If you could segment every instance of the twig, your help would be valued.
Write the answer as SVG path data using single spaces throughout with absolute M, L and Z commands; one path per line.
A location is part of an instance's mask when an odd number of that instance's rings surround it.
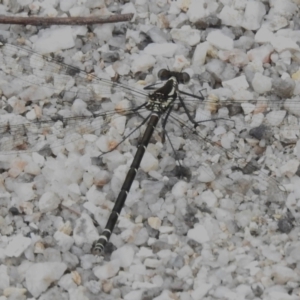
M 118 14 L 118 15 L 103 16 L 75 17 L 22 17 L 4 16 L 0 16 L 0 24 L 8 24 L 31 25 L 42 26 L 57 25 L 84 25 L 99 24 L 108 23 L 123 22 L 131 20 L 134 14 L 121 14 L 123 15 Z

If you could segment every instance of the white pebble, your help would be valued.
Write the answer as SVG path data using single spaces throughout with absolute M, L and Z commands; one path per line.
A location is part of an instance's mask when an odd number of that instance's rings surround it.
M 215 207 L 217 203 L 217 198 L 213 192 L 209 190 L 202 192 L 200 196 L 201 200 L 205 203 L 206 203 L 208 207 Z
M 59 206 L 60 202 L 60 199 L 54 193 L 49 191 L 50 192 L 45 192 L 41 197 L 38 204 L 39 206 L 39 210 L 43 213 L 45 213 L 51 211 L 55 209 Z
M 191 26 L 187 25 L 185 25 L 180 28 L 173 28 L 170 33 L 173 39 L 178 41 L 186 43 L 190 46 L 194 46 L 198 44 L 200 41 L 201 36 L 200 35 L 200 31 L 196 29 L 192 29 Z
M 61 277 L 58 282 L 58 285 L 62 288 L 67 291 L 71 289 L 76 289 L 77 286 L 73 279 L 71 274 L 69 273 L 70 274 L 66 274 Z
M 231 149 L 231 143 L 234 142 L 235 138 L 235 136 L 233 132 L 228 132 L 224 134 L 223 133 L 221 140 L 221 144 L 224 149 Z
M 270 43 L 274 36 L 273 32 L 271 32 L 268 28 L 262 27 L 256 32 L 255 37 L 255 42 L 260 43 Z
M 206 57 L 207 53 L 211 46 L 210 45 L 208 42 L 204 42 L 197 45 L 193 55 L 192 64 L 194 65 L 192 66 L 199 67 L 205 64 Z
M 187 235 L 189 238 L 194 240 L 199 243 L 204 243 L 209 241 L 210 239 L 208 233 L 206 229 L 203 225 L 199 224 L 196 224 L 194 228 L 189 230 Z
M 75 227 L 73 232 L 73 236 L 75 243 L 77 246 L 81 246 L 82 244 L 87 243 L 91 244 L 100 237 L 99 236 L 97 229 L 95 227 L 91 218 L 88 214 L 84 213 L 82 213 L 80 218 L 76 220 L 76 222 Z
M 243 17 L 241 13 L 237 10 L 231 7 L 232 6 L 225 5 L 222 10 L 218 16 L 222 21 L 223 24 L 228 26 L 237 27 L 241 25 L 242 23 Z
M 155 229 L 159 229 L 159 228 L 161 225 L 161 220 L 157 217 L 149 217 L 148 220 L 148 224 L 149 224 L 151 228 Z
M 149 268 L 153 268 L 153 269 L 157 268 L 161 265 L 161 261 L 156 259 L 146 258 L 144 262 L 144 265 Z
M 35 176 L 39 174 L 40 174 L 41 170 L 38 164 L 33 162 L 30 162 L 25 166 L 24 171 L 24 172 L 31 175 L 35 175 Z
M 267 44 L 253 49 L 247 52 L 247 53 L 249 60 L 254 62 L 261 63 L 269 63 L 270 61 L 270 57 L 272 53 L 274 50 L 273 46 L 269 44 Z
M 73 7 L 76 2 L 76 0 L 64 0 L 66 1 L 61 1 L 60 4 L 60 8 L 62 11 L 67 12 Z
M 211 182 L 214 180 L 215 180 L 216 177 L 212 170 L 209 166 L 204 166 L 204 165 L 199 167 L 199 174 L 198 179 L 199 181 L 204 183 Z
M 137 264 L 135 265 L 131 265 L 129 268 L 129 273 L 140 275 L 146 275 L 146 269 L 144 265 L 142 264 Z
M 298 169 L 299 165 L 299 161 L 296 159 L 292 159 L 288 161 L 287 161 L 284 165 L 280 167 L 281 174 L 286 176 L 290 178 L 294 176 Z
M 28 201 L 34 199 L 36 196 L 34 188 L 34 183 L 18 183 L 14 184 L 14 189 L 20 200 L 21 198 L 22 200 L 23 201 Z
M 9 257 L 18 257 L 28 248 L 31 243 L 31 239 L 23 236 L 22 235 L 18 235 L 13 237 L 12 237 L 11 241 L 10 241 L 5 250 L 5 255 Z
M 222 82 L 223 87 L 231 89 L 234 93 L 235 93 L 241 90 L 246 90 L 249 86 L 248 82 L 247 81 L 245 76 L 243 75 L 238 77 L 237 77 L 233 79 L 225 81 Z
M 277 52 L 281 52 L 287 50 L 299 51 L 300 48 L 299 47 L 297 43 L 291 38 L 289 38 L 281 36 L 277 36 L 273 38 L 272 37 L 271 44 Z
M 274 12 L 274 14 L 276 14 L 290 18 L 298 9 L 297 5 L 296 4 L 297 3 L 298 5 L 297 1 L 293 1 L 287 0 L 283 1 L 279 0 L 272 0 L 271 5 L 272 8 Z M 294 3 L 292 2 L 296 2 Z
M 280 265 L 279 264 L 272 267 L 272 277 L 275 279 L 273 279 L 276 284 L 284 285 L 285 284 L 289 281 L 296 281 L 298 277 L 297 273 L 292 269 L 282 265 Z
M 177 274 L 178 278 L 182 279 L 186 278 L 185 279 L 189 277 L 192 277 L 193 273 L 191 267 L 188 265 L 183 266 L 178 272 L 177 270 Z
M 261 22 L 263 18 L 266 13 L 265 7 L 263 3 L 256 1 L 248 1 L 247 4 L 243 18 L 242 27 L 243 27 L 248 30 L 256 30 L 261 27 L 260 26 Z
M 40 294 L 47 290 L 50 285 L 55 281 L 59 280 L 66 270 L 68 266 L 64 263 L 58 262 L 54 262 L 50 262 L 36 263 L 31 265 L 26 272 L 26 287 L 31 294 L 36 298 L 38 298 Z
M 189 7 L 187 14 L 188 17 L 190 22 L 195 23 L 202 20 L 202 19 L 211 15 L 215 13 L 218 7 L 218 5 L 216 1 L 210 1 L 208 2 L 204 0 L 191 0 L 189 5 L 188 2 L 190 1 L 183 1 L 181 2 L 186 4 L 181 6 Z
M 170 226 L 162 226 L 159 228 L 159 232 L 163 234 L 168 234 L 173 232 L 174 231 L 174 227 Z
M 26 113 L 26 118 L 31 121 L 35 120 L 36 118 L 37 117 L 34 109 L 31 110 Z
M 197 300 L 204 299 L 205 296 L 212 287 L 214 285 L 203 282 L 200 282 L 202 283 L 198 284 L 196 289 L 195 289 L 191 292 L 191 296 L 193 300 Z M 229 299 L 228 297 L 227 299 Z
M 159 163 L 157 159 L 157 158 L 154 157 L 150 152 L 146 151 L 144 156 L 141 162 L 141 164 L 140 166 L 143 171 L 147 173 L 148 172 L 152 170 L 157 170 L 158 168 Z
M 249 114 L 254 111 L 255 107 L 255 105 L 251 103 L 242 103 L 241 106 L 244 112 L 244 114 L 247 114 L 245 115 Z
M 250 127 L 253 128 L 260 126 L 263 123 L 264 119 L 264 114 L 262 113 L 256 113 L 258 114 L 253 114 L 252 117 Z
M 260 94 L 263 94 L 267 92 L 271 91 L 272 87 L 272 79 L 269 77 L 265 76 L 258 72 L 257 73 L 256 72 L 252 81 L 252 86 L 255 91 Z
M 142 290 L 137 290 L 135 291 L 131 291 L 124 296 L 124 300 L 142 300 L 143 292 Z
M 126 122 L 127 120 L 125 116 L 118 116 L 114 117 L 111 121 L 111 123 L 110 123 L 112 127 L 116 128 L 117 132 L 121 135 L 124 133 Z
M 128 268 L 132 263 L 134 258 L 135 252 L 133 246 L 128 245 L 124 245 L 113 252 L 111 256 L 111 260 L 119 259 L 120 263 L 120 267 L 124 268 Z
M 87 200 L 91 202 L 96 205 L 101 205 L 105 202 L 106 198 L 106 194 L 97 189 L 97 188 L 94 184 L 88 191 L 86 194 Z
M 3 265 L 0 265 L 0 289 L 2 290 L 8 288 L 10 285 L 10 280 L 7 270 L 7 266 Z M 1 300 L 1 296 L 0 298 Z
M 172 191 L 173 196 L 177 199 L 182 197 L 186 194 L 187 190 L 187 183 L 184 181 L 179 181 L 173 186 Z
M 216 30 L 209 33 L 206 39 L 210 44 L 219 49 L 224 50 L 232 50 L 233 48 L 233 39 L 226 35 L 221 31 L 220 30 Z
M 131 65 L 131 70 L 134 74 L 138 72 L 145 72 L 152 68 L 156 62 L 155 58 L 153 56 L 145 54 L 140 54 L 142 55 L 136 55 L 132 57 L 134 58 Z
M 266 118 L 270 124 L 270 125 L 274 126 L 278 126 L 283 120 L 286 115 L 286 111 L 284 110 L 279 110 L 277 111 L 273 111 L 269 112 L 266 116 Z
M 101 280 L 105 280 L 114 276 L 119 272 L 120 268 L 120 263 L 119 259 L 116 259 L 109 262 L 102 266 L 96 266 L 93 270 L 94 274 L 97 278 Z
M 74 243 L 74 239 L 68 235 L 60 231 L 56 231 L 54 235 L 54 239 L 56 240 L 59 247 L 60 251 L 64 253 L 65 252 L 69 251 L 72 246 Z
M 300 117 L 300 105 L 297 104 L 295 100 L 299 101 L 297 100 L 299 99 L 287 99 L 284 103 L 284 109 L 286 109 L 289 113 L 298 117 Z
M 149 55 L 152 55 L 157 56 L 157 55 L 165 57 L 174 57 L 175 53 L 178 48 L 178 45 L 173 43 L 150 43 L 144 48 L 144 52 Z
M 72 29 L 69 27 L 63 27 L 65 28 L 51 29 L 47 29 L 43 31 L 41 35 L 37 36 L 39 37 L 34 44 L 34 50 L 39 53 L 44 54 L 55 52 L 57 52 L 60 50 L 69 49 L 75 46 L 75 43 L 73 37 Z
M 35 152 L 33 154 L 32 152 L 32 157 L 33 161 L 41 167 L 43 166 L 45 162 L 45 158 L 41 155 Z

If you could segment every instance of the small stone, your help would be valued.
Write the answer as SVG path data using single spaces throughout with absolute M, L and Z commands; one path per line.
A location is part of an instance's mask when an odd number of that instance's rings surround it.
M 157 56 L 157 55 L 165 57 L 174 57 L 175 53 L 178 48 L 178 45 L 173 43 L 150 43 L 152 44 L 148 44 L 144 49 L 144 52 L 149 55 Z
M 191 267 L 188 265 L 183 266 L 178 272 L 177 270 L 177 274 L 178 278 L 183 279 L 185 279 L 189 277 L 192 277 L 193 273 Z
M 295 88 L 295 82 L 290 78 L 283 79 L 277 78 L 279 79 L 273 79 L 272 84 L 273 89 L 275 94 L 283 98 L 288 98 L 292 96 Z
M 216 177 L 212 170 L 209 166 L 200 166 L 199 170 L 199 174 L 198 179 L 200 182 L 204 182 L 205 183 L 214 181 Z
M 196 288 L 191 292 L 191 296 L 193 300 L 204 299 L 204 298 L 209 291 L 213 286 L 212 284 L 208 284 L 204 282 L 200 282 L 202 283 L 198 283 Z
M 213 192 L 209 190 L 202 192 L 200 196 L 201 200 L 208 206 L 206 207 L 215 207 L 217 204 L 217 198 Z
M 142 298 L 143 292 L 142 290 L 139 290 L 135 291 L 131 291 L 124 296 L 124 300 L 141 300 Z
M 269 112 L 266 116 L 266 118 L 270 124 L 270 125 L 275 126 L 279 126 L 283 120 L 286 115 L 286 111 L 284 110 L 279 110 L 277 111 L 273 111 Z
M 294 159 L 292 159 L 288 161 L 280 168 L 281 174 L 286 176 L 290 178 L 294 176 L 296 173 L 298 169 L 299 165 L 300 164 L 298 160 Z
M 287 99 L 284 103 L 284 109 L 286 109 L 289 113 L 298 117 L 300 117 L 300 106 L 298 102 L 300 102 L 300 99 L 296 98 L 292 99 Z
M 12 238 L 5 250 L 5 252 L 6 256 L 11 257 L 18 257 L 28 248 L 31 243 L 31 239 L 23 236 L 22 235 L 18 235 L 13 237 Z
M 291 38 L 289 38 L 281 36 L 276 36 L 271 40 L 271 44 L 277 52 L 281 52 L 287 50 L 299 51 L 300 48 L 299 47 L 297 43 Z
M 148 223 L 150 226 L 152 228 L 158 230 L 161 225 L 161 220 L 157 217 L 151 217 L 149 218 L 148 219 Z
M 154 57 L 150 55 L 144 54 L 139 55 L 133 56 L 133 60 L 132 62 L 131 69 L 134 74 L 138 72 L 145 72 L 149 70 L 149 69 L 153 67 L 156 61 Z
M 273 53 L 274 49 L 271 44 L 268 44 L 252 49 L 247 52 L 248 57 L 250 61 L 262 63 L 269 63 L 270 61 L 271 54 Z
M 7 266 L 3 265 L 0 265 L 0 289 L 2 290 L 8 288 L 10 284 L 10 280 L 7 270 Z
M 93 270 L 94 275 L 99 279 L 101 280 L 105 280 L 114 276 L 119 272 L 120 268 L 120 263 L 119 259 L 116 259 L 109 262 L 102 266 L 96 266 Z
M 80 218 L 76 220 L 75 229 L 74 227 L 73 236 L 76 245 L 81 246 L 85 243 L 92 244 L 94 241 L 99 239 L 99 235 L 97 230 L 95 227 L 91 218 L 88 214 L 84 213 L 82 213 Z
M 247 1 L 247 3 L 245 11 L 243 18 L 242 27 L 248 30 L 256 30 L 260 28 L 261 22 L 263 18 L 266 13 L 265 7 L 263 3 L 256 1 Z
M 257 72 L 257 74 L 256 72 L 252 81 L 252 86 L 255 91 L 260 94 L 263 94 L 267 92 L 271 91 L 272 87 L 272 79 Z
M 71 274 L 73 281 L 78 285 L 82 284 L 81 283 L 81 278 L 80 274 L 76 271 L 72 271 Z
M 146 151 L 140 165 L 141 169 L 145 172 L 148 172 L 152 170 L 157 170 L 158 168 L 159 163 L 157 159 L 157 158 L 154 157 L 150 152 Z
M 132 263 L 134 258 L 135 252 L 133 247 L 129 245 L 124 245 L 113 252 L 111 256 L 111 260 L 119 259 L 120 263 L 120 267 L 124 268 L 128 268 Z
M 60 202 L 60 199 L 52 192 L 45 192 L 41 197 L 39 201 L 39 210 L 43 213 L 45 213 L 51 211 L 55 209 L 59 206 Z
M 297 277 L 297 273 L 293 270 L 292 269 L 285 266 L 280 265 L 276 265 L 272 267 L 272 273 L 273 279 L 276 284 L 283 285 L 287 283 L 289 281 L 296 281 L 298 276 Z
M 196 29 L 192 29 L 189 25 L 185 25 L 180 28 L 173 28 L 170 33 L 171 33 L 172 39 L 177 40 L 181 42 L 187 43 L 189 46 L 193 46 L 197 45 L 200 41 L 201 35 L 200 36 L 200 31 Z
M 206 229 L 203 225 L 199 224 L 196 224 L 194 228 L 189 230 L 187 236 L 191 239 L 192 239 L 201 244 L 204 243 L 208 242 L 210 239 L 208 233 Z
M 54 238 L 57 242 L 59 246 L 60 250 L 60 251 L 65 252 L 69 251 L 72 246 L 74 243 L 74 239 L 68 235 L 67 235 L 60 231 L 58 231 L 54 233 Z
M 76 5 L 76 0 L 66 0 L 61 2 L 60 3 L 60 9 L 65 12 L 68 12 L 74 5 L 75 3 Z
M 278 222 L 278 230 L 283 233 L 289 234 L 293 228 L 294 227 L 293 224 L 290 219 L 280 219 Z
M 197 45 L 193 55 L 193 59 L 192 62 L 193 66 L 199 67 L 205 64 L 205 60 L 206 60 L 207 53 L 211 46 L 210 45 L 208 42 L 204 42 Z
M 219 49 L 224 50 L 232 50 L 233 48 L 233 39 L 224 34 L 223 32 L 219 30 L 216 30 L 209 33 L 206 39 L 210 44 Z
M 261 140 L 263 137 L 264 139 L 265 134 L 267 130 L 267 127 L 264 125 L 260 125 L 260 126 L 253 128 L 249 131 L 249 134 L 256 139 Z
M 187 16 L 189 17 L 189 21 L 193 23 L 199 22 L 200 21 L 204 18 L 214 14 L 218 8 L 218 4 L 214 1 L 208 2 L 208 3 L 204 0 L 193 0 L 189 1 L 181 1 L 186 4 L 184 5 L 189 8 L 187 12 Z
M 232 7 L 228 5 L 225 5 L 219 15 L 219 17 L 222 21 L 222 24 L 229 26 L 236 27 L 241 26 L 243 18 L 242 13 Z
M 159 267 L 161 265 L 161 261 L 160 260 L 154 259 L 146 258 L 144 262 L 144 264 L 146 267 L 154 269 Z
M 60 50 L 69 49 L 74 47 L 75 45 L 74 41 L 71 27 L 64 27 L 66 28 L 52 29 L 46 29 L 43 33 L 43 34 L 38 37 L 34 44 L 34 50 L 39 53 L 41 54 L 45 54 L 54 52 L 58 52 Z
M 186 195 L 187 189 L 187 183 L 184 181 L 180 181 L 178 182 L 173 186 L 172 191 L 173 196 L 177 199 L 181 197 L 184 197 L 185 193 Z
M 223 87 L 231 89 L 234 93 L 235 93 L 241 90 L 246 90 L 249 86 L 248 82 L 247 81 L 245 76 L 243 75 L 238 77 L 237 77 L 233 79 L 225 81 L 222 82 Z
M 27 269 L 25 279 L 26 277 L 26 286 L 29 292 L 37 299 L 43 292 L 47 290 L 50 285 L 55 281 L 59 280 L 66 270 L 68 266 L 64 263 L 58 262 L 44 262 L 42 263 L 37 263 L 33 264 Z
M 3 290 L 3 296 L 10 298 L 14 297 L 16 299 L 20 299 L 24 298 L 24 296 L 27 292 L 28 291 L 24 288 L 8 287 Z M 5 300 L 7 299 L 2 299 L 2 297 L 0 297 L 1 300 Z
M 274 36 L 273 32 L 272 32 L 268 29 L 264 27 L 262 27 L 256 32 L 255 37 L 255 42 L 260 43 L 270 43 L 272 39 Z

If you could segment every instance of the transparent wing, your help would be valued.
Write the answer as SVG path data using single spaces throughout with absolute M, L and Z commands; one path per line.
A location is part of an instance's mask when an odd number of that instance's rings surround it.
M 208 189 L 220 197 L 228 197 L 233 198 L 240 202 L 245 201 L 251 201 L 259 197 L 263 203 L 272 203 L 283 204 L 287 196 L 285 188 L 278 183 L 284 176 L 279 168 L 285 161 L 284 155 L 276 140 L 271 143 L 271 130 L 269 133 L 269 141 L 258 140 L 250 136 L 251 129 L 247 124 L 243 124 L 241 116 L 235 116 L 235 118 L 224 117 L 217 119 L 203 122 L 195 129 L 193 124 L 190 124 L 185 114 L 180 115 L 172 113 L 170 117 L 170 123 L 177 124 L 176 129 L 172 129 L 172 125 L 167 126 L 166 131 L 170 133 L 174 130 L 173 134 L 178 135 L 178 125 L 180 126 L 184 139 L 182 147 L 185 153 L 183 157 L 183 165 L 189 168 L 192 173 L 191 180 L 198 191 L 201 199 L 201 193 Z

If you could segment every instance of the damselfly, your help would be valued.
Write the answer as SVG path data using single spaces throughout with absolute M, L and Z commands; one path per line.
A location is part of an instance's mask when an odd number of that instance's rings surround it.
M 133 160 L 112 212 L 101 236 L 94 246 L 94 253 L 100 253 L 109 239 L 114 228 L 149 142 L 154 131 L 155 138 L 160 139 L 156 126 L 161 116 L 161 136 L 166 138 L 166 157 L 159 153 L 163 147 L 152 148 L 150 157 L 163 156 L 165 168 L 171 170 L 170 164 L 174 167 L 178 151 L 183 150 L 182 164 L 191 169 L 191 185 L 194 190 L 194 197 L 209 189 L 219 198 L 230 197 L 239 201 L 254 201 L 282 203 L 286 196 L 273 176 L 282 176 L 277 167 L 279 161 L 283 161 L 282 147 L 275 140 L 272 146 L 272 132 L 270 126 L 266 125 L 260 138 L 253 139 L 249 134 L 251 127 L 251 117 L 260 114 L 268 120 L 276 117 L 281 105 L 279 101 L 271 101 L 266 98 L 248 101 L 219 97 L 211 92 L 206 100 L 202 100 L 198 90 L 198 96 L 194 96 L 195 92 L 187 84 L 191 77 L 186 73 L 173 72 L 163 69 L 158 73 L 163 86 L 150 85 L 151 91 L 145 90 L 133 80 L 128 84 L 114 82 L 98 68 L 94 67 L 95 75 L 64 63 L 58 58 L 40 55 L 29 50 L 8 44 L 2 44 L 0 56 L 0 87 L 2 91 L 2 111 L 0 129 L 1 138 L 0 143 L 2 167 L 9 170 L 9 165 L 4 164 L 5 157 L 15 158 L 22 156 L 36 152 L 49 156 L 48 160 L 52 162 L 52 157 L 74 153 L 84 155 L 90 159 L 108 152 L 114 154 L 113 159 L 105 161 L 111 171 L 124 162 L 119 155 L 119 151 L 134 151 L 128 140 L 136 137 L 146 128 L 134 159 L 130 156 L 127 163 Z M 110 179 L 105 175 L 96 181 L 98 167 L 88 165 L 86 170 L 82 169 L 76 180 L 81 187 L 82 194 L 87 193 L 92 184 L 87 184 L 83 173 L 89 173 L 91 180 L 98 188 L 109 185 Z M 163 168 L 156 166 L 147 170 L 153 177 L 162 179 Z M 58 190 L 53 186 L 58 185 L 66 178 L 52 178 L 51 185 L 45 184 L 44 188 Z M 32 179 L 37 185 L 47 177 L 43 169 L 42 174 L 34 174 Z M 96 204 L 106 211 L 112 205 L 107 205 L 107 199 L 101 199 Z M 287 123 L 285 131 L 292 132 L 289 119 L 281 121 Z M 103 218 L 95 216 L 103 229 Z M 249 104 L 254 108 L 250 111 Z M 171 163 L 166 163 L 170 157 Z

